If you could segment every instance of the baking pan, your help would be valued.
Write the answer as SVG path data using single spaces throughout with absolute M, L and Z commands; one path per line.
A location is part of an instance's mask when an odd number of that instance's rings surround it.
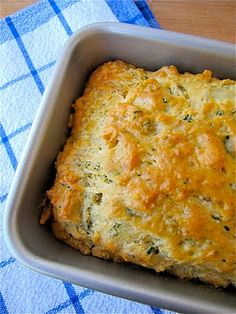
M 82 29 L 69 39 L 56 66 L 53 77 L 43 97 L 41 105 L 32 127 L 27 145 L 20 163 L 8 198 L 4 224 L 4 231 L 7 244 L 13 255 L 26 266 L 41 273 L 94 289 L 125 298 L 180 312 L 193 313 L 234 313 L 236 308 L 235 290 L 216 289 L 194 282 L 185 282 L 165 274 L 157 274 L 152 271 L 126 264 L 117 264 L 88 256 L 84 256 L 77 251 L 56 240 L 47 227 L 39 225 L 40 205 L 52 179 L 55 158 L 62 147 L 68 134 L 68 120 L 70 112 L 70 106 L 76 98 L 81 95 L 85 83 L 90 73 L 99 65 L 109 60 L 121 59 L 133 64 L 147 69 L 154 70 L 164 65 L 175 64 L 180 71 L 198 72 L 207 68 L 213 70 L 215 76 L 223 78 L 235 78 L 234 45 L 187 35 L 117 23 L 98 23 Z

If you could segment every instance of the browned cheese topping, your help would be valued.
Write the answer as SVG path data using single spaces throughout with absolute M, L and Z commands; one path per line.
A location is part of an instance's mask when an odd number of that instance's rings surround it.
M 174 66 L 164 67 L 155 72 L 146 71 L 120 61 L 114 61 L 102 65 L 91 75 L 84 93 L 74 104 L 75 112 L 72 117 L 72 133 L 56 162 L 57 172 L 55 183 L 47 193 L 53 208 L 54 233 L 61 239 L 85 253 L 118 261 L 127 261 L 160 271 L 166 270 L 183 278 L 199 278 L 216 286 L 227 286 L 231 281 L 235 286 L 236 274 L 236 236 L 235 231 L 236 209 L 236 132 L 235 81 L 212 78 L 212 73 L 208 69 L 197 75 L 188 73 L 180 74 Z

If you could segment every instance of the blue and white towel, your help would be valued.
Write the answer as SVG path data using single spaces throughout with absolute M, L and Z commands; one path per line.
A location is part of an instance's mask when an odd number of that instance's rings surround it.
M 117 0 L 45 0 L 38 3 L 0 21 L 1 30 L 0 47 L 0 102 L 1 106 L 0 115 L 1 189 L 0 196 L 0 224 L 2 232 L 2 221 L 7 195 L 33 120 L 37 112 L 41 98 L 52 72 L 57 58 L 65 42 L 76 30 L 90 23 L 107 21 L 131 23 L 145 26 L 160 28 L 145 1 Z M 157 313 L 171 313 L 160 309 L 114 297 L 47 277 L 25 268 L 12 257 L 1 237 L 0 281 L 1 285 L 0 290 L 0 314 L 53 313 L 76 313 L 84 314 L 91 313 L 96 314 L 111 313 L 115 314 L 130 313 L 136 314 Z

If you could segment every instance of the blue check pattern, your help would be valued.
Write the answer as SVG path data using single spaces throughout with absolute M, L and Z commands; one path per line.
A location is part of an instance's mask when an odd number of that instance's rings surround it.
M 0 41 L 1 48 L 0 69 L 0 101 L 1 105 L 0 120 L 1 185 L 0 200 L 0 228 L 2 234 L 3 214 L 9 189 L 34 118 L 56 61 L 61 49 L 68 37 L 81 27 L 96 22 L 108 21 L 130 23 L 145 26 L 160 28 L 145 0 L 134 1 L 130 0 L 47 0 L 38 3 L 0 21 L 1 34 Z M 0 314 L 7 314 L 44 313 L 51 314 L 58 313 L 97 314 L 110 313 L 159 314 L 171 312 L 104 294 L 44 276 L 25 268 L 12 257 L 3 240 L 1 244 L 0 267 L 1 280 L 0 295 Z

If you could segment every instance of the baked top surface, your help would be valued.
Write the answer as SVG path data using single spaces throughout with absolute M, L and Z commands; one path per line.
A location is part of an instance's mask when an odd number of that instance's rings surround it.
M 231 80 L 218 80 L 207 70 L 200 74 L 180 74 L 174 66 L 164 67 L 155 72 L 146 71 L 120 61 L 113 61 L 100 66 L 91 76 L 83 95 L 74 104 L 74 113 L 71 120 L 72 132 L 56 162 L 57 174 L 54 184 L 47 193 L 53 208 L 54 232 L 57 237 L 78 248 L 84 253 L 115 260 L 133 262 L 160 271 L 167 270 L 181 277 L 200 279 L 213 284 L 226 286 L 231 282 L 235 284 L 236 260 L 235 235 L 236 181 L 235 175 L 236 133 L 235 82 Z

